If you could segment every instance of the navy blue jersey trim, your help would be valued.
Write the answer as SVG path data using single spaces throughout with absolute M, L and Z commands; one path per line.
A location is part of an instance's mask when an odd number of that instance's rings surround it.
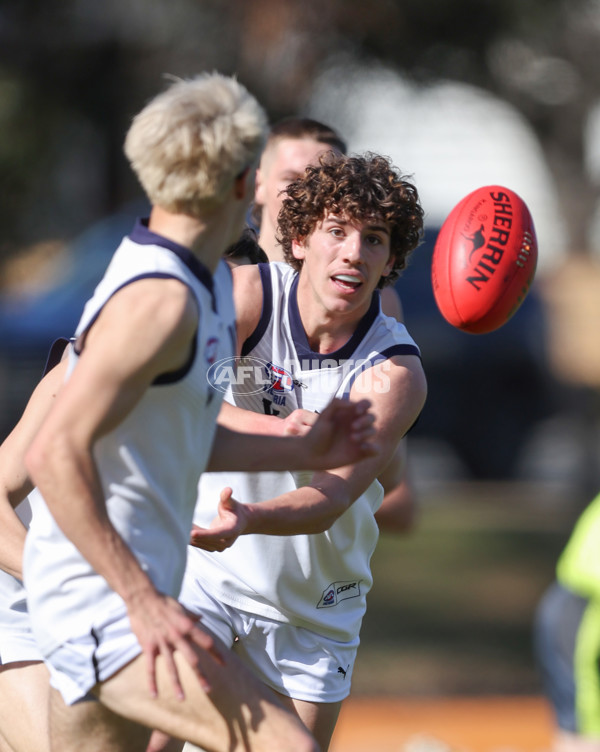
M 51 345 L 43 372 L 43 377 L 56 366 L 62 359 L 64 352 L 70 341 L 68 338 L 61 337 L 56 339 Z
M 258 344 L 265 333 L 269 324 L 272 315 L 273 305 L 273 297 L 270 263 L 258 263 L 258 268 L 261 278 L 263 293 L 262 309 L 259 321 L 255 329 L 246 340 L 243 344 L 241 350 L 241 355 L 244 356 L 251 352 Z
M 327 367 L 331 367 L 332 362 L 340 363 L 350 358 L 365 336 L 380 312 L 380 303 L 378 290 L 374 292 L 368 311 L 361 319 L 356 329 L 348 341 L 340 348 L 333 352 L 324 354 L 315 352 L 311 349 L 300 316 L 297 299 L 297 290 L 299 277 L 297 273 L 292 283 L 289 298 L 289 317 L 293 342 L 299 359 L 308 359 L 317 363 L 327 362 Z
M 211 294 L 214 302 L 214 291 L 213 276 L 209 269 L 187 248 L 158 234 L 151 231 L 148 227 L 148 218 L 138 219 L 129 237 L 134 242 L 141 245 L 156 245 L 172 252 L 182 261 Z
M 170 273 L 158 272 L 149 272 L 130 278 L 113 290 L 111 294 L 90 320 L 87 325 L 84 332 L 80 333 L 79 338 L 86 332 L 89 331 L 110 299 L 119 291 L 131 284 L 142 279 L 151 278 L 176 279 L 186 285 L 191 290 L 190 285 L 184 280 Z M 75 353 L 80 354 L 81 350 L 76 348 Z
M 97 656 L 97 652 L 100 646 L 100 641 L 95 629 L 93 627 L 90 632 L 95 644 L 95 647 L 92 653 L 92 657 L 91 657 L 94 674 L 96 680 L 96 684 L 100 682 L 99 667 Z
M 189 357 L 186 363 L 178 370 L 161 374 L 155 378 L 152 384 L 155 385 L 162 385 L 174 383 L 185 377 L 193 365 L 197 351 L 197 330 L 193 339 Z
M 74 348 L 77 355 L 81 354 L 80 338 L 89 331 L 110 299 L 120 290 L 126 287 L 132 283 L 142 279 L 153 278 L 174 279 L 179 281 L 193 291 L 189 284 L 184 280 L 177 276 L 169 273 L 159 272 L 150 272 L 133 277 L 127 280 L 113 291 L 110 296 L 90 320 L 84 331 L 79 336 L 74 344 Z M 189 358 L 183 366 L 175 371 L 161 374 L 151 383 L 154 385 L 160 385 L 172 383 L 184 377 L 189 371 L 193 365 L 197 350 L 197 329 L 193 339 Z
M 380 353 L 381 357 L 387 359 L 396 355 L 413 355 L 421 359 L 420 349 L 416 345 L 410 344 L 397 344 L 385 349 Z

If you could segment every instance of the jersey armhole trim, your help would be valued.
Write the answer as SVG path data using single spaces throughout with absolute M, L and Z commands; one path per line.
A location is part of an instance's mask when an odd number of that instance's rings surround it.
M 150 278 L 171 279 L 178 280 L 193 292 L 192 288 L 187 281 L 176 275 L 162 272 L 152 272 L 135 276 L 127 280 L 115 289 L 90 320 L 84 330 L 80 332 L 74 342 L 73 348 L 78 357 L 82 351 L 82 337 L 84 341 L 87 334 L 99 316 L 101 312 L 110 299 L 119 291 L 131 284 L 137 281 Z M 153 380 L 152 385 L 160 385 L 171 384 L 182 379 L 190 370 L 194 362 L 197 352 L 197 336 L 199 328 L 199 321 L 191 343 L 189 356 L 185 364 L 175 371 L 160 374 Z M 194 297 L 197 301 L 195 294 Z
M 273 306 L 273 297 L 270 264 L 261 262 L 258 266 L 263 292 L 262 309 L 259 321 L 255 329 L 245 341 L 242 346 L 241 353 L 242 356 L 247 355 L 258 344 L 265 333 L 271 319 Z

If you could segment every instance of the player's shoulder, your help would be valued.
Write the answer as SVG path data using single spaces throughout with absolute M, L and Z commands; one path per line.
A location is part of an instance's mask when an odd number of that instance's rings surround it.
M 152 326 L 173 331 L 180 329 L 191 331 L 195 329 L 198 323 L 200 302 L 188 284 L 177 276 L 160 277 L 144 276 L 119 289 L 107 303 L 106 308 L 119 306 L 128 316 L 122 319 L 131 318 L 138 322 L 153 322 Z
M 261 272 L 260 265 L 242 265 L 233 269 L 233 293 L 238 334 L 238 339 L 243 342 L 256 327 L 260 318 L 263 307 L 263 279 L 265 271 Z
M 416 341 L 415 341 L 404 323 L 395 317 L 387 315 L 382 311 L 380 311 L 369 331 L 368 337 L 364 341 L 364 345 L 368 347 L 372 347 L 380 353 L 385 352 L 387 356 L 402 354 L 407 355 L 416 355 L 420 357 L 420 349 Z
M 235 267 L 232 271 L 233 288 L 236 301 L 240 298 L 258 294 L 262 289 L 262 274 L 258 264 L 249 264 Z

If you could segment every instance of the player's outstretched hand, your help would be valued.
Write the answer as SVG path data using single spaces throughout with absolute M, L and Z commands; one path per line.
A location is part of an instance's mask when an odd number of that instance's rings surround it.
M 197 619 L 176 600 L 152 590 L 148 590 L 130 602 L 128 608 L 131 627 L 139 642 L 146 660 L 149 688 L 152 696 L 157 697 L 156 660 L 159 655 L 163 657 L 167 671 L 173 684 L 176 696 L 181 700 L 185 697 L 173 655 L 176 650 L 180 652 L 193 669 L 203 689 L 208 692 L 211 688 L 200 668 L 199 657 L 200 653 L 207 653 L 218 663 L 224 665 L 224 660 L 211 637 L 197 626 Z
M 247 525 L 247 509 L 245 505 L 238 502 L 232 497 L 232 489 L 228 487 L 221 490 L 217 516 L 213 520 L 208 528 L 203 528 L 193 525 L 190 537 L 190 545 L 209 551 L 222 551 L 230 547 L 245 530 Z
M 309 446 L 309 452 L 313 459 L 310 469 L 328 469 L 345 466 L 377 454 L 379 447 L 373 440 L 375 435 L 374 416 L 370 411 L 371 402 L 367 399 L 356 402 L 334 398 L 319 416 L 312 428 L 304 437 Z

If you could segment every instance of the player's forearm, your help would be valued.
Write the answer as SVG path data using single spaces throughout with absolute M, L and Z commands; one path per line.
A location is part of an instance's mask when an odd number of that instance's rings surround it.
M 285 437 L 242 433 L 219 425 L 216 434 L 209 462 L 206 470 L 212 472 L 223 472 L 232 471 L 247 472 L 270 471 L 301 470 L 311 469 L 311 465 L 315 464 L 315 458 L 309 453 L 307 443 L 303 437 Z
M 332 484 L 330 488 L 325 489 L 313 486 L 305 486 L 295 491 L 284 494 L 269 500 L 248 505 L 248 525 L 243 534 L 287 535 L 316 534 L 326 531 L 346 510 L 353 503 L 348 486 L 343 480 L 338 478 Z
M 264 415 L 223 402 L 218 418 L 218 424 L 232 431 L 258 435 L 279 436 L 283 434 L 283 424 L 281 419 L 275 416 Z

